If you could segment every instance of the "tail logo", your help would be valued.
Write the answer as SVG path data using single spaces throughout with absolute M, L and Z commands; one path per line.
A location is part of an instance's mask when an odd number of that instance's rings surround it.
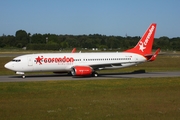
M 149 30 L 149 32 L 144 42 L 140 41 L 139 46 L 139 51 L 140 49 L 143 53 L 144 52 L 144 48 L 145 50 L 148 43 L 153 31 L 155 28 L 155 26 L 152 26 Z
M 143 53 L 145 51 L 143 50 L 147 48 L 145 47 L 144 47 L 143 43 L 144 42 L 140 41 L 139 46 L 139 51 L 140 49 Z

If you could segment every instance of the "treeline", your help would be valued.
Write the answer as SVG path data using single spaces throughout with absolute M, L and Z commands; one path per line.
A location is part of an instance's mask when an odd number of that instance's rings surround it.
M 71 49 L 75 47 L 75 48 L 80 49 L 84 48 L 85 49 L 89 49 L 96 48 L 100 50 L 123 50 L 134 47 L 136 45 L 140 38 L 140 36 L 131 37 L 129 36 L 124 37 L 118 36 L 109 36 L 97 34 L 81 35 L 66 35 L 46 34 L 39 34 L 37 33 L 32 35 L 23 30 L 20 30 L 16 31 L 15 36 L 9 35 L 4 35 L 0 36 L 0 48 L 25 48 L 28 50 L 56 50 Z M 180 51 L 180 37 L 173 38 L 169 38 L 164 36 L 159 38 L 155 38 L 153 49 L 156 49 L 160 47 L 163 50 L 171 50 Z

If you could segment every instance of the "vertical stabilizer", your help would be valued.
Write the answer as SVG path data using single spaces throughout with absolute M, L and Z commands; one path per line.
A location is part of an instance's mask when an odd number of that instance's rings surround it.
M 152 23 L 146 31 L 140 40 L 134 48 L 124 51 L 126 52 L 130 52 L 140 54 L 144 56 L 144 55 L 151 54 L 153 42 L 154 42 L 154 37 L 156 29 L 156 23 Z

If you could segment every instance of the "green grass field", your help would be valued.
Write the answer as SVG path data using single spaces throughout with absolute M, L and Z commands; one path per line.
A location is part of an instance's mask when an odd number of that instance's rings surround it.
M 143 78 L 135 79 L 130 79 L 103 80 L 75 81 L 58 81 L 36 82 L 26 82 L 4 83 L 0 83 L 0 116 L 1 120 L 20 120 L 18 119 L 27 120 L 33 119 L 38 120 L 46 119 L 79 120 L 101 120 L 110 119 L 117 120 L 121 119 L 126 120 L 138 119 L 154 120 L 158 119 L 169 120 L 176 120 L 180 119 L 180 78 Z
M 0 120 L 18 120 L 20 119 L 25 120 L 33 120 L 31 119 L 40 120 L 44 119 L 49 120 L 49 119 L 74 120 L 101 120 L 110 119 L 117 120 L 121 119 L 126 120 L 138 119 L 155 120 L 163 119 L 168 120 L 176 120 L 180 119 L 180 77 L 173 78 L 136 78 L 120 79 L 98 80 L 91 80 L 85 81 L 79 80 L 73 81 L 51 81 L 51 80 L 44 82 L 20 82 L 4 83 L 0 83 Z M 107 71 L 99 71 L 102 72 L 131 72 L 135 70 L 143 69 L 149 72 L 154 71 L 180 71 L 180 63 L 179 65 L 180 56 L 172 55 L 159 55 L 156 61 L 140 64 L 140 65 L 122 69 Z M 4 68 L 4 64 L 12 59 L 12 57 L 0 57 L 0 75 L 15 75 L 15 73 L 11 71 Z M 40 73 L 31 73 L 34 74 L 42 74 Z

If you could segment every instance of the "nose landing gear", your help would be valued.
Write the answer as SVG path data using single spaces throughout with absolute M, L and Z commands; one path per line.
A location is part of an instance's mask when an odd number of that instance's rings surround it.
M 23 80 L 25 77 L 25 73 L 23 72 L 16 72 L 16 74 L 22 75 Z
M 24 75 L 22 75 L 22 77 L 24 80 L 26 76 Z

